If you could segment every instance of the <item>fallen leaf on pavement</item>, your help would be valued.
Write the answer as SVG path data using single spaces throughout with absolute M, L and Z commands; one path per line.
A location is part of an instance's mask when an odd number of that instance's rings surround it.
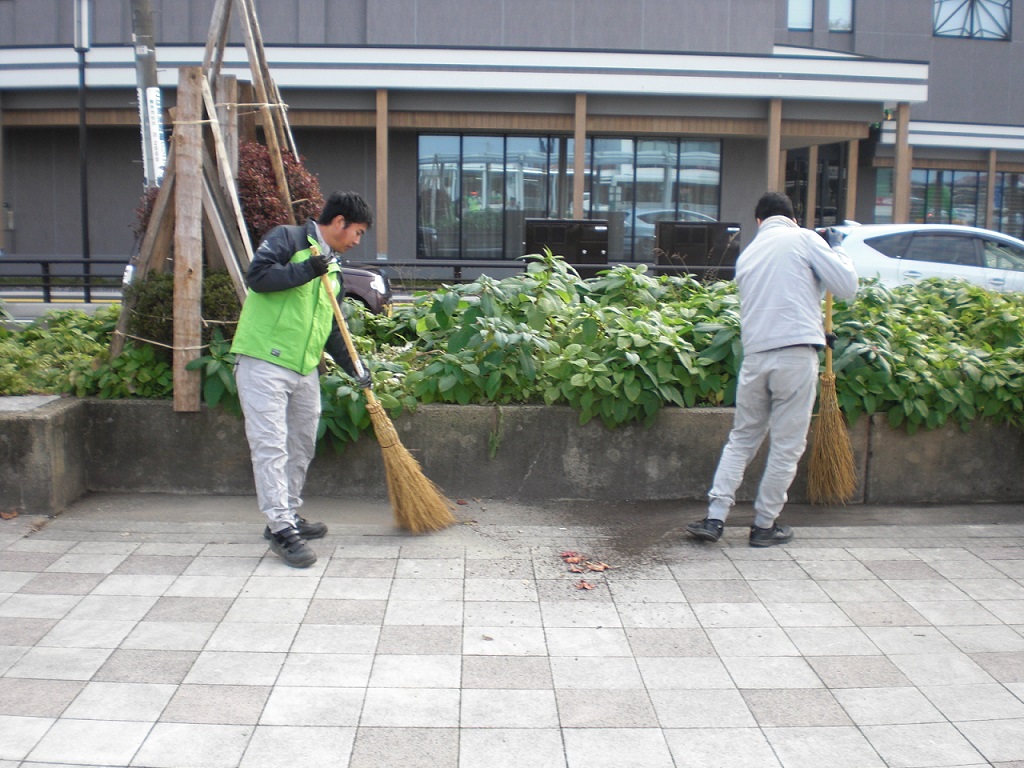
M 0 519 L 9 520 L 17 517 L 19 513 L 16 510 L 12 509 L 6 512 L 0 510 Z
M 578 583 L 574 585 L 577 589 L 584 590 L 592 590 L 596 586 L 582 579 Z
M 571 565 L 568 570 L 573 573 L 583 573 L 584 571 L 585 570 L 575 565 Z
M 587 562 L 586 565 L 587 569 L 591 571 L 602 572 L 608 570 L 613 567 L 603 562 Z

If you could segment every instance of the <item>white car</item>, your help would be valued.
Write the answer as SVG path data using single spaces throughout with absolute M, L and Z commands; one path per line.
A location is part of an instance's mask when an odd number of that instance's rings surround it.
M 853 261 L 859 278 L 877 278 L 887 287 L 913 283 L 925 278 L 958 278 L 990 290 L 1002 292 L 1024 292 L 1024 241 L 993 231 L 974 227 L 939 224 L 890 224 L 864 225 L 848 222 L 842 225 L 819 229 L 819 233 L 832 244 L 840 244 Z

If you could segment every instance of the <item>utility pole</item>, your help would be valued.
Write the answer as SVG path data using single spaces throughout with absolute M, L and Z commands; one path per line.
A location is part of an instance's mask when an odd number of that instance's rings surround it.
M 144 186 L 146 190 L 159 186 L 166 163 L 166 147 L 163 136 L 162 98 L 157 79 L 156 54 L 151 0 L 131 0 L 133 45 L 134 44 L 144 172 Z
M 86 95 L 85 73 L 86 69 L 86 53 L 90 47 L 90 22 L 89 18 L 90 0 L 74 0 L 74 50 L 78 53 L 79 127 L 79 154 L 82 254 L 83 261 L 84 301 L 88 304 L 91 300 L 91 260 L 89 241 L 87 160 Z

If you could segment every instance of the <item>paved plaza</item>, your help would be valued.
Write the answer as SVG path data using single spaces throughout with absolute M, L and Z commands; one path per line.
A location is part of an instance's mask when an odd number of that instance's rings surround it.
M 290 569 L 268 551 L 253 498 L 91 494 L 54 519 L 24 515 L 0 522 L 0 768 L 75 766 L 195 768 L 548 768 L 875 768 L 1024 768 L 1024 507 L 980 505 L 974 508 L 786 510 L 798 536 L 789 546 L 754 550 L 745 543 L 750 507 L 739 507 L 722 543 L 707 545 L 685 539 L 681 526 L 702 515 L 700 505 L 575 503 L 528 505 L 468 498 L 457 506 L 460 524 L 440 533 L 413 537 L 395 529 L 384 501 L 312 498 L 304 512 L 331 525 L 330 535 L 312 544 L 321 559 L 309 570 Z

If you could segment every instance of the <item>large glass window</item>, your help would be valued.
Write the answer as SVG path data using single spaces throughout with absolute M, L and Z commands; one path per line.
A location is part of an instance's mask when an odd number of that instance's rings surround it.
M 853 32 L 853 0 L 829 0 L 828 10 L 829 30 L 833 32 Z
M 513 259 L 521 256 L 527 218 L 585 218 L 609 220 L 609 260 L 614 261 L 652 261 L 656 223 L 661 220 L 718 220 L 721 142 L 654 138 L 592 137 L 585 148 L 584 210 L 577 215 L 572 208 L 574 140 L 565 136 L 419 136 L 418 249 L 419 258 L 475 259 Z
M 813 0 L 788 0 L 788 28 L 791 30 L 811 30 L 813 27 Z
M 933 31 L 936 36 L 945 37 L 961 37 L 982 39 L 1005 40 L 1010 39 L 1012 0 L 933 0 Z
M 914 169 L 911 174 L 910 221 L 914 223 L 950 223 L 981 227 L 985 227 L 988 174 L 982 171 L 967 171 L 948 169 Z M 995 178 L 992 229 L 1017 237 L 1024 235 L 1024 174 L 999 172 Z M 874 223 L 891 223 L 893 202 L 893 170 L 885 167 L 877 172 Z

